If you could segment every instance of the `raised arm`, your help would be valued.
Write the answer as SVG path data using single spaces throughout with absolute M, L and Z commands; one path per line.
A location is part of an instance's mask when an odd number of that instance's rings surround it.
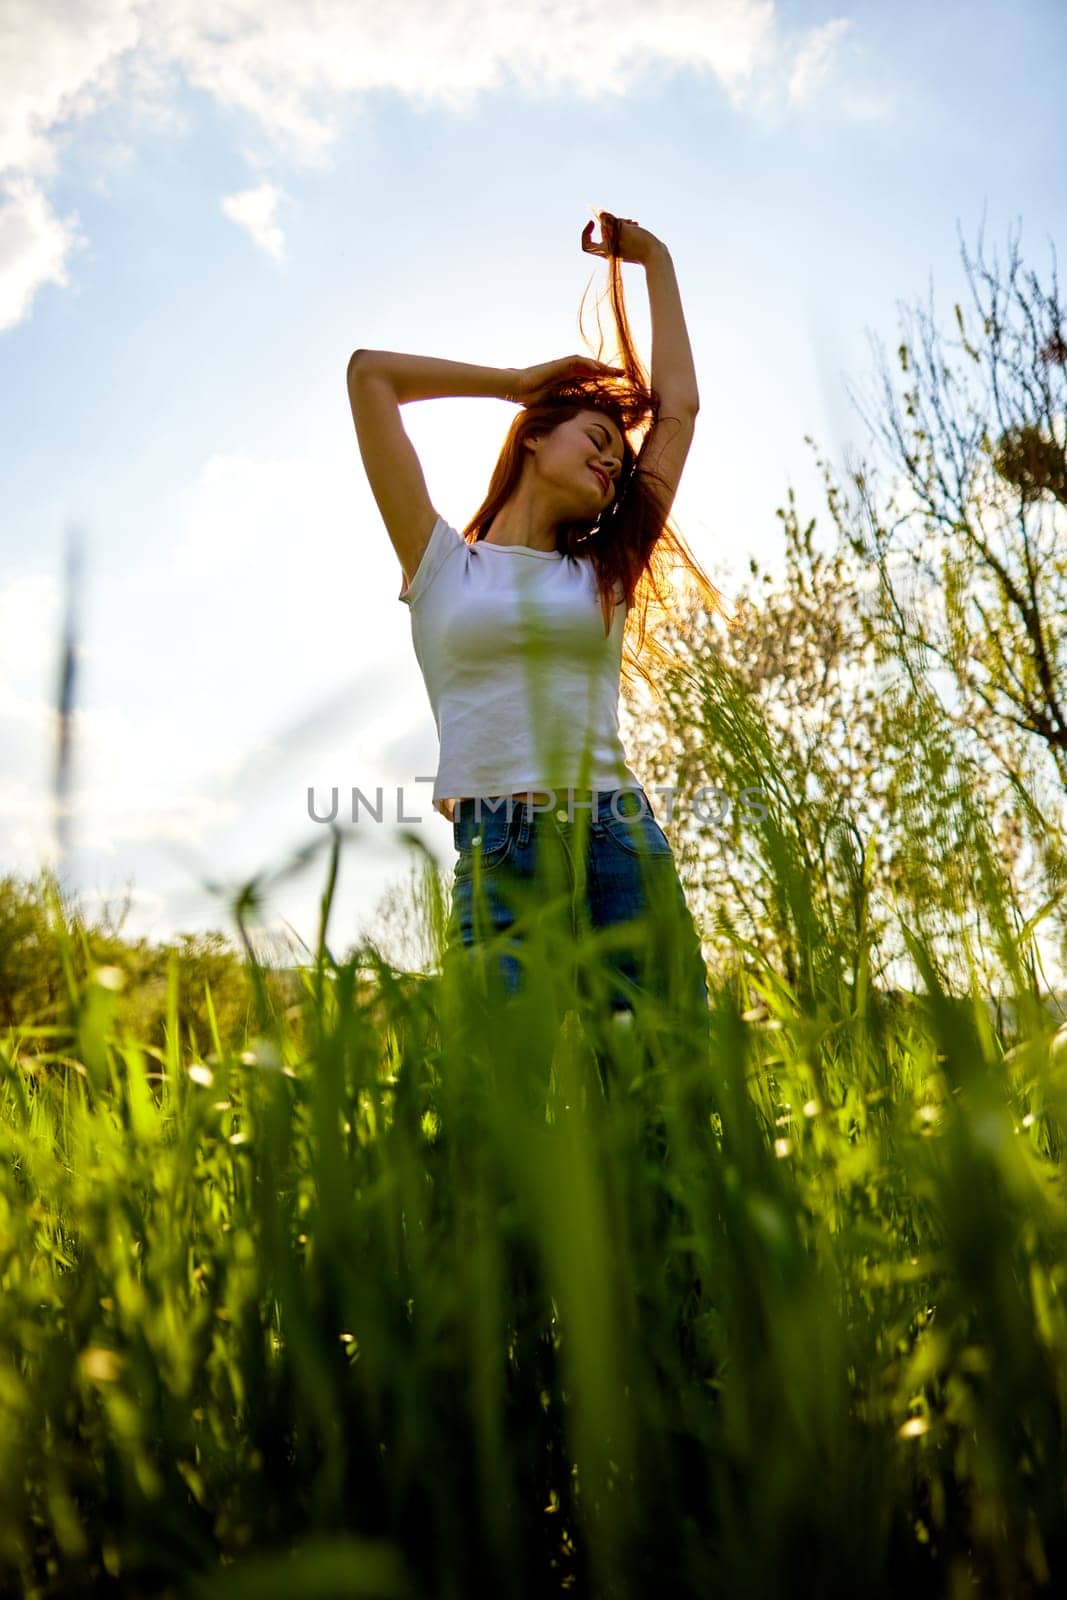
M 367 477 L 408 584 L 412 581 L 439 515 L 431 502 L 419 459 L 400 418 L 399 406 L 410 401 L 465 396 L 499 398 L 525 404 L 534 399 L 544 385 L 562 377 L 615 371 L 601 362 L 575 355 L 524 368 L 498 368 L 412 354 L 360 349 L 350 357 L 347 372 L 348 393 L 358 442 Z
M 699 403 L 695 366 L 673 261 L 666 245 L 649 231 L 630 221 L 617 221 L 615 248 L 622 260 L 644 266 L 650 309 L 651 333 L 650 381 L 660 400 L 659 417 L 647 433 L 638 457 L 637 470 L 656 474 L 651 483 L 665 518 L 669 513 L 692 442 Z M 603 256 L 610 254 L 603 243 L 593 244 L 590 237 L 594 224 L 588 224 L 583 234 L 583 250 Z
M 359 349 L 350 358 L 347 371 L 347 387 L 359 447 L 368 481 L 407 582 L 411 583 L 439 515 L 431 502 L 420 461 L 400 418 L 400 405 L 415 400 L 467 395 L 506 398 L 515 382 L 515 369 L 500 369 L 411 354 Z
M 644 262 L 651 317 L 651 357 L 650 380 L 661 400 L 661 414 L 695 416 L 699 408 L 699 397 L 694 361 L 672 258 L 665 244 L 654 239 Z

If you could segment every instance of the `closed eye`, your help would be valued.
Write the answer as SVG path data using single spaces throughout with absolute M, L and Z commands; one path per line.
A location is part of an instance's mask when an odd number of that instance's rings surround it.
M 610 444 L 610 436 L 605 428 L 603 431 L 603 440 L 598 439 L 592 430 L 588 431 L 588 435 L 602 450 L 606 444 Z M 593 425 L 599 429 L 600 425 Z

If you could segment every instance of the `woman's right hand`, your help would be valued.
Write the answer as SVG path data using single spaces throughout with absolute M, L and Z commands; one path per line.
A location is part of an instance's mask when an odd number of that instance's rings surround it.
M 624 370 L 581 355 L 573 355 L 515 370 L 506 398 L 522 405 L 535 404 L 540 396 L 556 384 L 567 379 L 613 376 L 625 376 Z

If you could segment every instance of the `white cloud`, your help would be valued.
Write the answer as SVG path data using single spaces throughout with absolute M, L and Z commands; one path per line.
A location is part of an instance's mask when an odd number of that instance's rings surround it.
M 51 574 L 29 573 L 9 580 L 0 591 L 0 690 L 7 689 L 28 670 L 38 672 L 45 663 L 54 660 L 58 644 L 59 588 L 56 580 Z
M 788 79 L 789 100 L 796 106 L 810 105 L 820 91 L 824 90 L 832 73 L 839 42 L 854 26 L 847 18 L 836 18 L 813 30 L 806 38 L 796 55 Z
M 69 799 L 77 845 L 111 855 L 128 842 L 177 842 L 200 847 L 234 818 L 238 808 L 232 798 L 198 792 L 177 758 L 185 731 L 172 719 L 134 718 L 118 706 L 84 704 L 85 680 L 80 673 L 71 720 L 74 784 Z M 54 701 L 60 642 L 60 596 L 58 583 L 51 574 L 30 573 L 12 579 L 0 589 L 0 837 L 4 842 L 2 869 L 34 870 L 39 863 L 56 860 L 52 787 L 56 722 Z M 80 657 L 92 654 L 79 644 Z
M 281 259 L 284 247 L 284 234 L 274 219 L 280 199 L 287 198 L 276 186 L 265 182 L 256 188 L 245 190 L 223 198 L 220 203 L 221 211 L 232 221 L 245 228 L 255 243 L 268 254 L 277 259 Z
M 62 582 L 50 573 L 25 572 L 0 585 L 0 872 L 32 873 L 48 863 L 89 895 L 102 883 L 113 897 L 127 878 L 151 885 L 152 896 L 137 894 L 128 934 L 149 933 L 155 923 L 233 928 L 223 895 L 206 887 L 279 867 L 278 837 L 323 845 L 327 834 L 306 816 L 306 786 L 385 789 L 387 822 L 395 822 L 393 785 L 405 784 L 407 815 L 422 814 L 427 845 L 447 857 L 448 829 L 428 806 L 429 785 L 413 785 L 415 772 L 433 772 L 437 740 L 417 669 L 403 640 L 407 619 L 394 599 L 400 575 L 383 529 L 364 527 L 350 503 L 352 486 L 312 462 L 215 458 L 192 489 L 187 545 L 115 581 L 121 622 L 96 641 L 88 607 L 78 655 L 97 667 L 78 677 L 71 730 L 73 757 L 66 855 L 60 855 L 52 791 L 55 739 L 54 695 L 63 607 Z M 344 891 L 334 913 L 339 925 L 354 928 L 366 896 L 383 891 L 398 859 L 392 826 L 365 825 L 347 847 Z M 271 904 L 285 909 L 313 940 L 323 871 L 321 854 L 293 881 L 271 892 Z M 290 692 L 309 661 L 315 662 L 312 693 Z M 146 651 L 139 616 L 151 613 L 154 650 Z M 379 606 L 357 606 L 355 600 L 378 589 Z M 299 548 L 302 582 L 294 586 L 290 573 Z M 415 723 L 422 737 L 402 737 Z
M 311 12 L 303 0 L 231 0 L 224 8 L 193 0 L 6 0 L 16 24 L 0 31 L 0 176 L 10 198 L 0 217 L 0 327 L 11 327 L 30 313 L 36 288 L 45 281 L 64 284 L 77 218 L 57 219 L 41 187 L 58 169 L 64 142 L 80 123 L 114 103 L 132 117 L 181 126 L 173 103 L 183 82 L 211 96 L 225 111 L 245 113 L 283 158 L 298 165 L 323 167 L 337 133 L 337 114 L 361 95 L 386 91 L 463 114 L 481 93 L 511 85 L 530 97 L 567 92 L 588 100 L 625 96 L 649 71 L 684 70 L 710 76 L 735 110 L 760 114 L 776 104 L 809 105 L 827 79 L 838 42 L 853 24 L 840 17 L 783 43 L 776 0 L 617 0 L 608 14 L 598 0 L 544 0 L 523 6 L 502 6 L 498 0 L 407 0 L 401 9 L 361 0 L 321 0 Z M 224 198 L 222 209 L 275 258 L 284 244 L 274 216 L 280 192 L 268 183 Z M 838 109 L 859 118 L 880 114 L 886 102 L 854 85 L 838 95 Z
M 279 461 L 217 455 L 209 460 L 190 491 L 184 535 L 165 566 L 143 574 L 134 582 L 144 601 L 147 585 L 166 593 L 170 604 L 187 610 L 180 596 L 204 591 L 233 595 L 230 622 L 213 634 L 210 683 L 233 685 L 230 722 L 242 728 L 237 743 L 210 753 L 210 782 L 219 796 L 258 796 L 265 807 L 280 793 L 298 801 L 298 818 L 304 821 L 306 788 L 361 785 L 367 793 L 405 783 L 411 796 L 420 792 L 412 777 L 435 769 L 437 735 L 406 637 L 410 623 L 395 600 L 400 570 L 375 506 L 360 512 L 370 493 L 347 471 L 333 472 L 327 463 L 298 458 Z M 295 701 L 285 691 L 296 672 L 316 687 Z M 255 659 L 254 681 L 247 682 L 249 660 Z M 291 578 L 299 549 L 299 583 Z
M 210 457 L 188 492 L 185 534 L 172 551 L 167 578 L 224 580 L 228 575 L 247 573 L 247 581 L 242 587 L 242 599 L 255 601 L 252 585 L 277 593 L 276 563 L 287 561 L 309 527 L 324 527 L 336 520 L 336 507 L 350 487 L 339 472 L 326 481 L 309 461 L 299 458 L 266 461 L 245 456 L 220 454 Z
M 123 54 L 138 45 L 144 29 L 131 0 L 39 0 L 32 7 L 18 0 L 7 0 L 5 26 L 0 29 L 0 81 L 5 85 L 0 105 L 0 168 L 48 178 L 56 173 L 59 136 L 64 125 L 83 119 L 113 100 L 119 88 L 118 69 Z
M 128 937 L 135 937 L 135 927 L 156 921 L 167 906 L 165 897 L 157 892 L 139 889 L 129 884 L 109 889 L 95 888 L 81 888 L 76 896 L 81 909 L 95 921 L 109 916 L 123 927 Z M 128 919 L 124 921 L 122 915 L 128 904 Z
M 4 186 L 4 197 L 0 203 L 0 332 L 17 325 L 29 315 L 37 291 L 47 282 L 65 286 L 71 281 L 67 268 L 70 255 L 88 241 L 78 232 L 76 213 L 62 219 L 55 213 L 45 195 L 32 178 L 25 175 L 8 180 Z

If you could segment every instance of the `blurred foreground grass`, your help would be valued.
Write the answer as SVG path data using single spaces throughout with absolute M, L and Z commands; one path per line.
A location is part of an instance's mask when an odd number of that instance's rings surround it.
M 573 1010 L 558 1027 L 543 997 L 559 966 L 543 951 L 527 1008 L 508 1012 L 446 975 L 398 973 L 368 945 L 339 960 L 322 940 L 304 968 L 280 974 L 214 951 L 169 953 L 166 982 L 78 923 L 50 892 L 36 901 L 38 939 L 0 1031 L 0 1591 L 16 1595 L 375 1596 L 539 1596 L 1006 1595 L 1061 1591 L 1067 1571 L 1064 1415 L 1067 1398 L 1067 1222 L 1062 1165 L 1067 1106 L 1066 1042 L 1041 1008 L 1020 1006 L 1014 1039 L 1001 1037 L 981 996 L 947 996 L 928 965 L 926 994 L 803 1000 L 769 970 L 742 959 L 715 975 L 707 1039 L 644 1012 L 608 1036 L 607 1091 Z M 8 879 L 4 927 L 30 903 Z

